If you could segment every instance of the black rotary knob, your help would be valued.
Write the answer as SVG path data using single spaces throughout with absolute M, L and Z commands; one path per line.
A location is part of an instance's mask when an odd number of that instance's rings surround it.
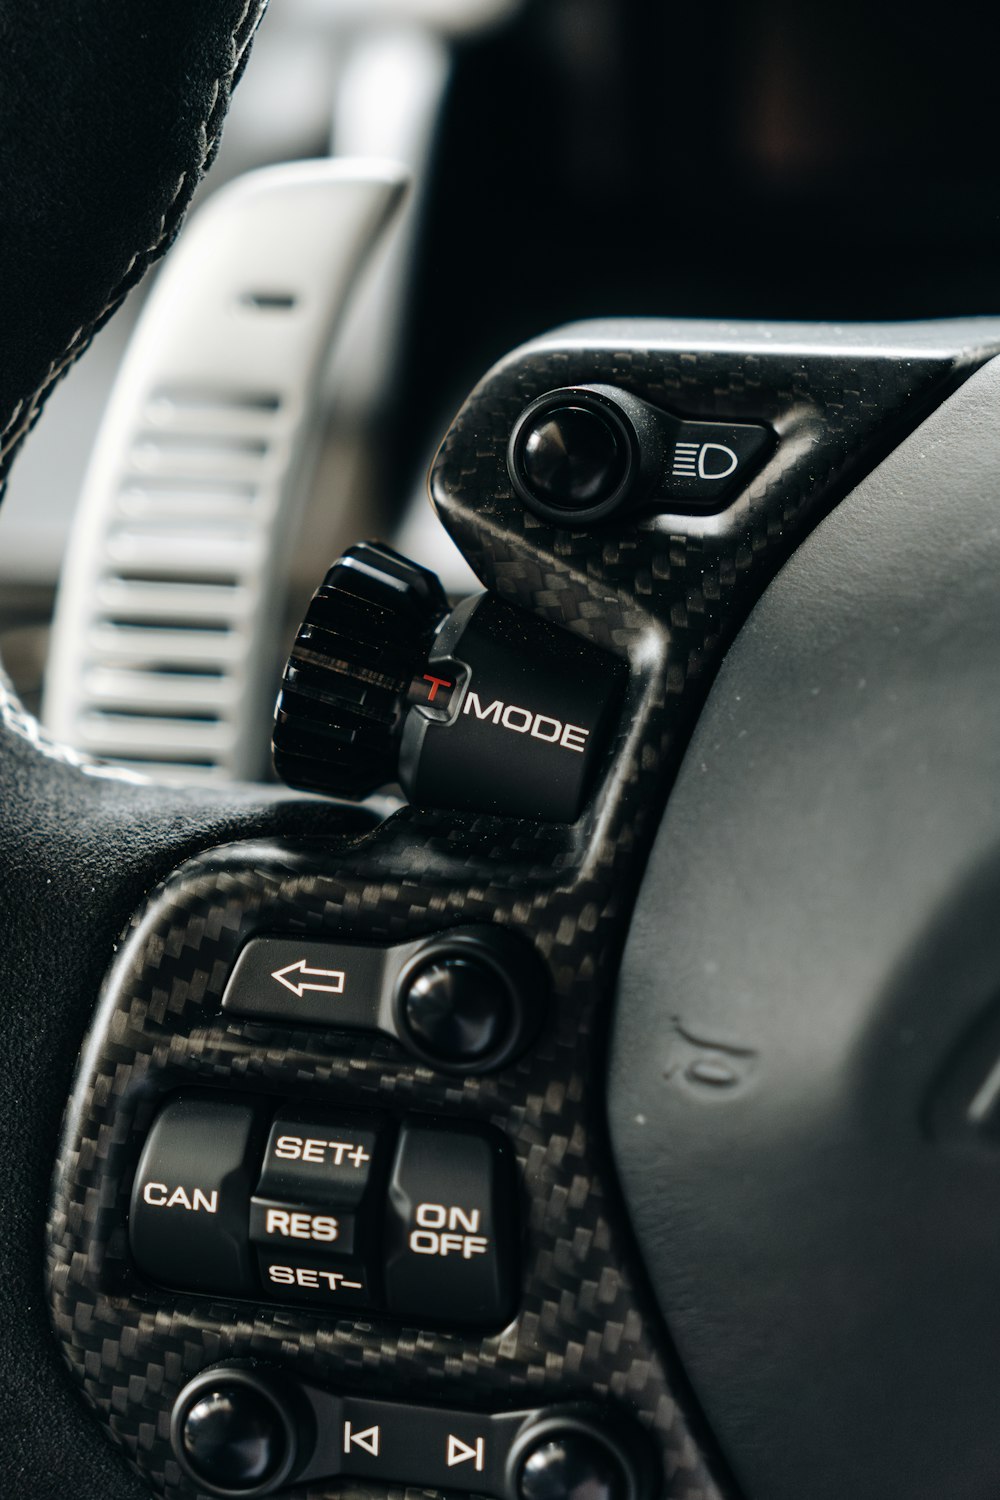
M 202 1490 L 217 1496 L 241 1497 L 245 1500 L 269 1494 L 289 1477 L 296 1465 L 300 1440 L 299 1423 L 272 1380 L 260 1373 L 239 1368 L 224 1368 L 203 1372 L 188 1384 L 177 1399 L 171 1420 L 171 1441 L 177 1461 Z
M 543 518 L 564 525 L 597 523 L 642 501 L 662 473 L 672 419 L 625 390 L 600 384 L 558 388 L 536 399 L 521 414 L 512 431 L 508 449 L 508 471 L 515 489 L 528 507 Z
M 541 1442 L 526 1458 L 521 1471 L 518 1489 L 519 1500 L 627 1500 L 629 1485 L 620 1460 L 605 1444 L 586 1434 L 571 1432 L 553 1436 Z
M 275 768 L 288 785 L 344 795 L 363 795 L 396 779 L 399 737 L 411 682 L 423 669 L 434 634 L 449 605 L 436 575 L 378 543 L 360 543 L 333 564 L 311 602 L 287 663 L 275 713 L 273 746 Z
M 618 429 L 601 411 L 589 406 L 565 404 L 544 410 L 526 427 L 521 454 L 521 466 L 526 483 L 534 496 L 561 510 L 578 510 L 600 505 L 620 487 L 628 462 L 628 450 Z
M 424 942 L 402 972 L 396 986 L 395 1006 L 398 1028 L 409 1049 L 445 1072 L 478 1073 L 499 1067 L 522 1050 L 539 1025 L 547 989 L 547 976 L 533 948 L 515 933 L 485 923 L 436 937 Z
M 613 1425 L 593 1421 L 593 1414 L 567 1409 L 551 1411 L 522 1431 L 508 1458 L 508 1486 L 518 1500 L 646 1500 L 653 1488 L 655 1468 L 652 1452 L 642 1433 L 615 1421 Z
M 427 806 L 572 822 L 577 817 L 603 757 L 623 686 L 624 665 L 583 638 L 485 592 L 463 600 L 451 612 L 437 576 L 386 547 L 366 542 L 351 549 L 331 567 L 310 605 L 288 662 L 276 708 L 273 741 L 275 770 L 290 786 L 356 797 L 397 782 L 412 801 Z

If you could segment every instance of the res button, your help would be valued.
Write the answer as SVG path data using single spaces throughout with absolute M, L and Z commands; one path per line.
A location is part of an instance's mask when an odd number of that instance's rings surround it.
M 512 1308 L 511 1263 L 516 1212 L 514 1181 L 505 1141 L 500 1135 L 408 1124 L 402 1130 L 390 1180 L 386 1240 L 385 1289 L 388 1309 L 398 1315 L 423 1321 L 498 1326 L 505 1321 Z
M 311 1247 L 324 1255 L 351 1255 L 355 1246 L 356 1216 L 351 1213 L 317 1211 L 255 1196 L 251 1201 L 250 1222 L 250 1236 L 254 1243 L 266 1246 L 282 1246 L 301 1249 Z

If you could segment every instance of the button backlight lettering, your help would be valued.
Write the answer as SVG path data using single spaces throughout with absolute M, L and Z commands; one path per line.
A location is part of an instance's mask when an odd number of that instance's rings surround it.
M 344 1273 L 322 1269 L 305 1267 L 290 1267 L 276 1264 L 267 1266 L 267 1276 L 275 1285 L 298 1286 L 311 1290 L 327 1290 L 334 1293 L 340 1290 L 364 1290 L 362 1283 L 348 1278 Z
M 507 704 L 497 698 L 485 706 L 477 693 L 470 689 L 466 694 L 461 711 L 464 716 L 473 715 L 477 720 L 489 722 L 517 734 L 526 734 L 541 742 L 580 753 L 584 752 L 590 730 L 517 705 Z
M 458 1255 L 466 1261 L 477 1255 L 485 1254 L 489 1247 L 489 1239 L 477 1233 L 481 1223 L 481 1211 L 477 1209 L 466 1210 L 456 1205 L 449 1206 L 433 1203 L 421 1203 L 416 1207 L 415 1218 L 418 1227 L 410 1232 L 408 1242 L 410 1250 L 418 1254 L 446 1257 Z
M 301 1211 L 267 1208 L 264 1228 L 268 1235 L 279 1235 L 296 1239 L 332 1243 L 338 1238 L 339 1226 L 335 1217 Z
M 370 1156 L 361 1144 L 347 1141 L 336 1141 L 292 1135 L 280 1135 L 275 1143 L 274 1154 L 277 1159 L 284 1161 L 302 1161 L 309 1164 L 324 1165 L 329 1160 L 333 1166 L 340 1166 L 347 1162 L 358 1169 L 370 1161 Z
M 147 1182 L 143 1190 L 143 1201 L 153 1207 L 174 1208 L 178 1207 L 188 1211 L 202 1211 L 215 1214 L 218 1210 L 219 1190 L 213 1189 L 208 1195 L 200 1188 L 195 1188 L 189 1192 L 182 1185 L 170 1190 L 165 1183 Z

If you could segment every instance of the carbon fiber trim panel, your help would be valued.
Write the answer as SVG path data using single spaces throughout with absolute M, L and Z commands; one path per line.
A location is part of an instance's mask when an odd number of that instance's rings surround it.
M 630 660 L 627 703 L 598 794 L 573 828 L 406 809 L 361 839 L 231 846 L 193 860 L 175 872 L 135 918 L 105 987 L 68 1110 L 48 1229 L 49 1285 L 54 1325 L 69 1364 L 101 1419 L 156 1490 L 171 1497 L 191 1494 L 168 1451 L 169 1403 L 191 1375 L 220 1358 L 265 1359 L 329 1386 L 484 1410 L 582 1398 L 615 1400 L 634 1413 L 659 1442 L 665 1493 L 680 1500 L 716 1500 L 726 1490 L 643 1282 L 611 1169 L 602 1097 L 608 1003 L 637 885 L 675 763 L 715 664 L 757 595 L 790 548 L 870 464 L 991 350 L 997 325 L 952 325 L 887 333 L 638 325 L 578 328 L 521 349 L 487 376 L 456 419 L 433 470 L 433 494 L 442 518 L 488 587 Z M 506 1331 L 488 1339 L 407 1328 L 377 1318 L 337 1322 L 305 1312 L 159 1292 L 140 1283 L 128 1260 L 125 1209 L 144 1133 L 165 1092 L 192 1085 L 265 1092 L 315 1103 L 425 1112 L 491 1122 L 510 1137 L 523 1175 L 526 1234 L 520 1314 Z M 387 1041 L 224 1020 L 219 1009 L 226 978 L 241 944 L 257 931 L 396 942 L 477 920 L 520 928 L 550 967 L 555 1000 L 531 1053 L 494 1076 L 450 1079 L 407 1061 Z M 782 439 L 773 458 L 724 516 L 649 518 L 588 533 L 557 530 L 524 513 L 508 482 L 503 455 L 512 423 L 525 403 L 557 384 L 614 382 L 684 415 L 771 421 Z

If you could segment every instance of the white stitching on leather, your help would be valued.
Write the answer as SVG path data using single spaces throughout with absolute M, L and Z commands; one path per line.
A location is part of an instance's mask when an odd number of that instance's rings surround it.
M 189 176 L 186 172 L 181 175 L 161 220 L 152 244 L 132 256 L 121 277 L 100 311 L 90 323 L 76 330 L 61 353 L 52 360 L 42 381 L 31 396 L 21 398 L 0 433 L 0 465 L 33 424 L 45 396 L 52 385 L 85 349 L 96 327 L 112 310 L 129 289 L 128 278 L 139 260 L 144 257 L 154 258 L 167 234 L 168 221 Z M 203 140 L 197 175 L 201 175 L 221 125 L 209 135 L 209 124 L 220 100 L 222 80 L 234 75 L 253 37 L 256 25 L 249 29 L 241 47 L 236 47 L 236 37 L 246 22 L 253 7 L 257 6 L 259 24 L 268 0 L 247 0 L 232 33 L 234 48 L 232 65 L 215 80 L 211 106 L 199 125 Z
M 31 426 L 48 389 L 84 349 L 94 329 L 128 290 L 127 280 L 142 256 L 153 257 L 167 235 L 168 221 L 188 179 L 188 173 L 182 173 L 161 219 L 153 242 L 146 250 L 136 252 L 129 261 L 122 276 L 101 310 L 90 323 L 75 330 L 62 352 L 51 361 L 42 383 L 30 397 L 21 397 L 0 433 L 0 462 Z M 40 755 L 92 777 L 141 785 L 149 784 L 152 779 L 139 772 L 98 762 L 50 736 L 35 717 L 24 708 L 0 666 L 0 726 L 26 743 Z M 210 108 L 200 124 L 202 144 L 198 175 L 202 172 L 218 131 L 209 135 L 209 122 L 220 100 L 222 79 L 233 77 L 257 27 L 250 27 L 241 47 L 235 47 L 235 39 L 256 3 L 258 23 L 266 8 L 267 0 L 248 0 L 233 31 L 234 53 L 231 67 L 216 79 Z
M 48 759 L 65 765 L 92 777 L 142 785 L 149 785 L 151 778 L 127 768 L 108 765 L 94 760 L 71 747 L 52 738 L 44 729 L 38 720 L 24 708 L 5 673 L 0 667 L 0 726 L 28 744 L 34 750 Z

